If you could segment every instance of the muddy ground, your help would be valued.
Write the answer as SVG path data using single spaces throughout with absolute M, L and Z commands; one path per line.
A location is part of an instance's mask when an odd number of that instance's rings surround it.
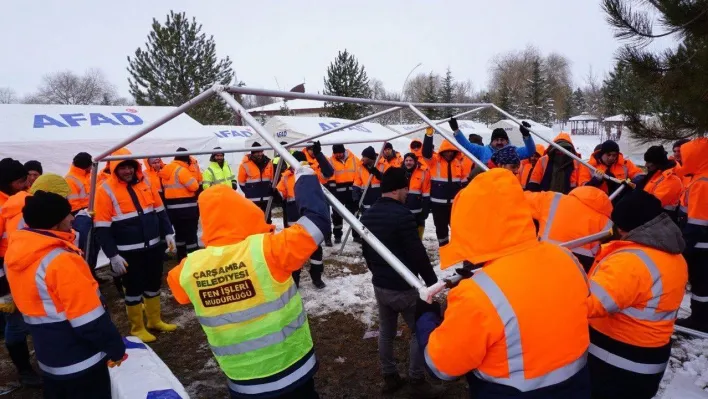
M 376 338 L 363 339 L 365 332 L 377 329 L 365 325 L 354 316 L 341 313 L 331 313 L 325 316 L 309 318 L 320 366 L 316 379 L 318 391 L 323 398 L 371 398 L 384 397 L 380 392 L 381 381 L 379 373 Z M 156 342 L 150 345 L 183 384 L 192 398 L 228 398 L 225 380 L 210 352 L 206 339 L 190 308 L 178 306 L 166 289 L 162 298 L 165 320 L 179 325 L 180 329 L 175 332 L 159 334 Z M 129 335 L 129 328 L 124 309 L 115 287 L 111 284 L 105 284 L 101 289 L 109 304 L 112 317 L 122 334 Z M 396 339 L 395 352 L 401 374 L 406 374 L 409 330 L 402 326 L 402 336 Z M 0 359 L 0 386 L 5 386 L 16 379 L 14 368 L 3 350 Z M 463 382 L 445 383 L 446 390 L 444 398 L 465 398 L 466 387 Z M 20 389 L 2 398 L 35 399 L 42 397 L 41 390 L 31 389 Z M 325 279 L 341 275 L 341 265 L 325 260 Z M 407 398 L 410 393 L 406 387 L 391 398 Z M 347 265 L 355 273 L 365 272 L 366 268 Z M 307 275 L 303 273 L 303 284 L 311 284 Z M 170 262 L 165 267 L 166 272 L 174 263 Z

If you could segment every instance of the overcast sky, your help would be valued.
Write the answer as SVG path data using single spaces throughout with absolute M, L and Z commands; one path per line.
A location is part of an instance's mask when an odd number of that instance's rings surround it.
M 381 79 L 388 90 L 399 91 L 409 71 L 418 63 L 424 64 L 415 72 L 443 72 L 449 65 L 458 80 L 471 79 L 476 90 L 487 85 L 490 58 L 499 53 L 523 49 L 528 43 L 537 46 L 543 53 L 558 52 L 571 59 L 575 85 L 582 85 L 590 67 L 601 76 L 612 67 L 614 53 L 620 45 L 606 22 L 598 0 L 469 0 L 451 1 L 383 0 L 334 1 L 329 0 L 287 1 L 228 1 L 126 0 L 115 2 L 88 0 L 1 1 L 0 6 L 0 87 L 9 86 L 22 95 L 35 90 L 44 74 L 66 69 L 81 72 L 89 68 L 101 68 L 124 96 L 128 95 L 126 57 L 144 45 L 153 17 L 163 22 L 169 10 L 184 11 L 203 24 L 203 31 L 215 37 L 218 55 L 231 57 L 237 77 L 251 86 L 287 90 L 304 80 L 308 92 L 321 91 L 326 68 L 340 50 L 347 48 L 364 64 L 370 77 Z

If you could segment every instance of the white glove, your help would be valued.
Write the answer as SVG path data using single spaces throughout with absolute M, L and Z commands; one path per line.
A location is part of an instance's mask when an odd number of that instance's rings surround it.
M 112 271 L 112 275 L 116 276 L 120 276 L 126 274 L 128 265 L 127 261 L 119 255 L 116 255 L 110 258 L 110 262 Z
M 298 179 L 302 176 L 306 175 L 310 175 L 315 176 L 316 174 L 314 170 L 309 166 L 303 165 L 301 165 L 295 172 L 295 181 L 297 182 Z
M 175 235 L 173 234 L 169 234 L 165 236 L 165 240 L 167 244 L 169 252 L 174 253 L 176 250 L 176 246 Z
M 593 177 L 597 179 L 598 180 L 603 180 L 605 177 L 605 173 L 598 169 L 594 169 L 596 170 L 593 173 Z

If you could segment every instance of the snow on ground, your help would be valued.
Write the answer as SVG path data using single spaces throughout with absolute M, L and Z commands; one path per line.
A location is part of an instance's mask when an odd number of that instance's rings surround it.
M 371 329 L 375 326 L 377 319 L 377 312 L 370 272 L 352 274 L 347 265 L 362 267 L 364 263 L 360 246 L 350 239 L 344 249 L 343 253 L 339 255 L 339 245 L 329 248 L 324 247 L 325 273 L 325 281 L 327 285 L 323 290 L 318 290 L 313 287 L 306 272 L 302 272 L 302 277 L 300 290 L 308 315 L 325 317 L 332 312 L 339 312 L 355 316 Z M 669 367 L 664 375 L 659 393 L 654 399 L 691 399 L 708 398 L 708 340 L 694 339 L 679 335 L 674 337 L 675 341 Z M 427 221 L 423 241 L 438 276 L 443 277 L 453 274 L 451 270 L 441 271 L 439 265 L 438 248 L 432 216 Z M 593 136 L 577 136 L 579 145 L 592 149 L 596 143 L 592 142 Z M 687 295 L 679 313 L 680 318 L 690 314 L 689 307 L 690 301 Z M 341 276 L 327 278 L 328 268 L 336 267 L 345 272 Z M 282 229 L 282 221 L 274 218 L 273 223 Z

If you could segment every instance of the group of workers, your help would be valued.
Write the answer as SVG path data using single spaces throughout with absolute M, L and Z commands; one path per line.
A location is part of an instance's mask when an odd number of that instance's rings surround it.
M 473 398 L 652 398 L 669 360 L 673 328 L 687 281 L 691 284 L 691 317 L 676 323 L 708 332 L 708 162 L 708 138 L 676 142 L 672 161 L 662 147 L 651 147 L 645 155 L 646 173 L 624 157 L 612 140 L 599 145 L 589 160 L 594 172 L 568 154 L 578 155 L 568 134 L 561 133 L 547 150 L 535 144 L 525 123 L 520 126 L 524 147 L 511 147 L 506 130 L 496 129 L 487 147 L 476 137 L 465 137 L 452 117 L 455 144 L 444 140 L 435 152 L 432 128 L 403 155 L 386 142 L 380 155 L 370 146 L 358 157 L 341 145 L 335 145 L 328 159 L 317 142 L 291 155 L 301 165 L 285 165 L 280 175 L 256 142 L 235 175 L 221 153 L 215 153 L 203 172 L 192 156 L 177 156 L 168 165 L 156 157 L 137 162 L 127 149 L 118 150 L 98 176 L 94 208 L 88 209 L 92 159 L 86 152 L 77 154 L 66 177 L 44 173 L 31 183 L 30 168 L 11 158 L 0 160 L 0 260 L 0 308 L 6 315 L 6 347 L 24 385 L 44 385 L 45 398 L 110 398 L 108 369 L 125 361 L 125 344 L 107 312 L 96 276 L 94 252 L 100 247 L 110 260 L 111 274 L 119 279 L 132 334 L 147 343 L 178 327 L 162 321 L 160 297 L 165 251 L 176 252 L 179 262 L 166 279 L 177 302 L 192 305 L 234 398 L 318 398 L 314 382 L 318 362 L 298 286 L 302 266 L 309 261 L 313 285 L 323 289 L 322 245 L 342 242 L 343 217 L 330 209 L 319 185 L 323 185 L 351 212 L 361 212 L 363 225 L 430 287 L 438 281 L 421 239 L 427 217 L 432 213 L 443 269 L 462 263 L 457 272 L 469 277 L 450 290 L 444 315 L 438 305 L 425 303 L 367 242 L 355 235 L 372 276 L 379 312 L 379 354 L 385 394 L 403 387 L 392 352 L 399 313 L 411 329 L 409 380 L 414 397 L 440 397 L 444 388 L 427 382 L 425 373 L 443 380 L 466 376 Z M 277 233 L 266 212 L 275 194 L 281 198 L 285 228 Z M 565 249 L 559 244 L 606 231 L 608 239 Z M 26 335 L 32 334 L 42 382 L 30 365 Z M 482 173 L 459 147 L 493 169 Z M 197 230 L 201 219 L 203 248 L 198 247 Z M 612 201 L 608 195 L 621 187 L 624 193 Z

